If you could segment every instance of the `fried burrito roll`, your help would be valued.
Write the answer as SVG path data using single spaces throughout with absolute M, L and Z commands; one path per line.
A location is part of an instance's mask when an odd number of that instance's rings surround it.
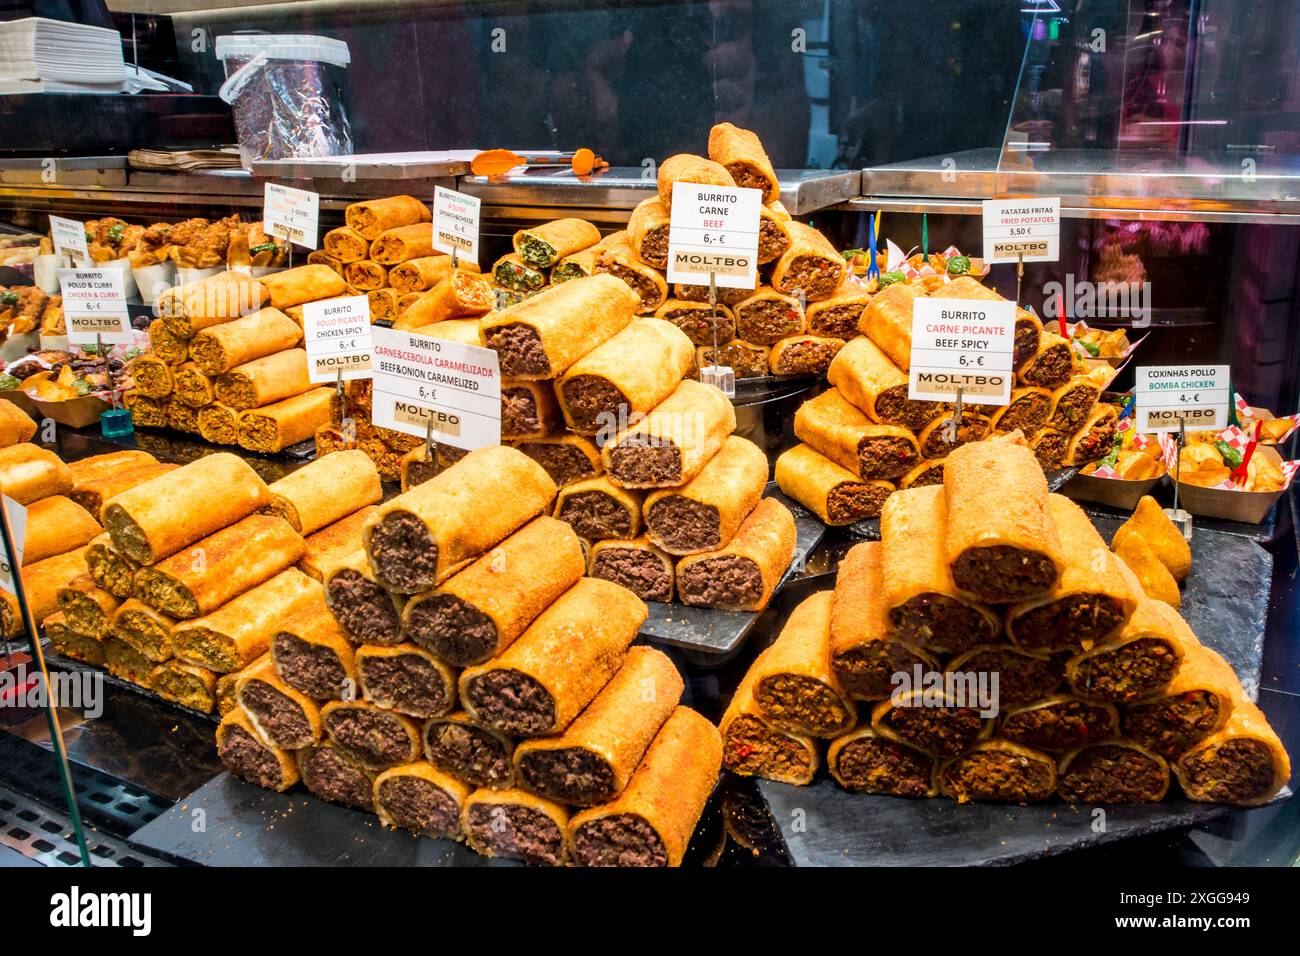
M 170 630 L 176 623 L 174 619 L 149 607 L 137 599 L 131 598 L 122 603 L 115 611 L 110 628 L 113 636 L 131 646 L 150 661 L 161 662 L 170 659 L 175 655 Z
M 171 638 L 176 656 L 221 673 L 238 670 L 266 652 L 281 623 L 308 604 L 321 599 L 321 585 L 295 568 L 290 567 L 234 598 L 206 616 L 180 622 L 172 628 Z
M 237 441 L 238 410 L 216 402 L 199 410 L 198 419 L 199 434 L 204 440 L 215 444 L 228 445 L 235 445 Z
M 132 595 L 134 585 L 134 575 L 139 566 L 134 561 L 119 554 L 112 548 L 109 534 L 102 534 L 92 541 L 85 551 L 85 560 L 88 571 L 97 584 L 118 598 L 126 598 Z
M 708 153 L 710 160 L 723 166 L 731 176 L 737 187 L 759 189 L 763 194 L 762 200 L 765 205 L 778 201 L 780 197 L 780 189 L 773 167 L 758 137 L 752 132 L 724 121 L 711 127 L 708 142 Z
M 720 449 L 694 478 L 677 488 L 654 491 L 647 495 L 643 508 L 648 539 L 668 554 L 685 555 L 714 550 L 731 540 L 741 523 L 752 511 L 762 497 L 767 482 L 768 468 L 766 456 L 752 441 L 730 434 Z
M 1280 739 L 1256 705 L 1239 692 L 1234 699 L 1232 713 L 1224 727 L 1195 745 L 1180 757 L 1174 766 L 1174 772 L 1185 794 L 1192 800 L 1223 803 L 1239 806 L 1257 806 L 1268 802 L 1286 785 L 1291 773 L 1289 757 Z
M 333 556 L 330 563 L 321 566 L 326 602 L 332 613 L 350 637 L 358 644 L 396 645 L 403 640 L 402 615 L 404 599 L 382 587 L 376 579 L 364 550 L 359 548 L 345 556 Z
M 461 835 L 460 818 L 464 802 L 472 789 L 453 777 L 438 770 L 424 760 L 387 769 L 376 776 L 373 783 L 373 802 L 375 811 L 383 825 L 407 830 L 417 834 L 434 838 L 460 839 Z
M 76 491 L 88 483 L 117 474 L 122 471 L 150 465 L 158 464 L 157 459 L 147 451 L 133 449 L 85 457 L 68 465 L 72 478 L 72 497 L 76 500 Z
M 344 558 L 357 551 L 356 543 L 360 540 L 362 528 L 371 515 L 377 511 L 376 506 L 367 506 L 306 537 L 306 549 L 299 566 L 306 574 L 323 583 L 326 570 L 334 567 Z
M 399 195 L 379 199 L 358 201 L 349 205 L 344 210 L 346 224 L 366 241 L 373 241 L 386 231 L 398 227 L 431 222 L 432 216 L 428 207 L 417 198 L 407 195 Z
M 1093 409 L 1084 423 L 1069 441 L 1064 461 L 1066 465 L 1082 465 L 1097 461 L 1106 456 L 1114 446 L 1114 438 L 1118 423 L 1118 408 L 1108 403 L 1101 403 Z
M 431 653 L 411 643 L 390 646 L 362 646 L 356 650 L 355 663 L 364 699 L 384 709 L 422 719 L 446 715 L 456 704 L 456 673 Z
M 716 340 L 720 345 L 735 338 L 736 330 L 735 317 L 731 308 L 720 303 L 715 307 L 710 307 L 707 301 L 699 302 L 673 298 L 666 300 L 654 311 L 654 317 L 667 321 L 685 334 L 696 346 L 711 346 Z M 765 360 L 763 366 L 765 373 L 766 367 Z
M 473 273 L 481 272 L 477 264 L 458 260 L 457 265 L 453 267 L 451 256 L 441 253 L 436 253 L 430 256 L 416 258 L 394 266 L 389 270 L 388 277 L 390 286 L 400 295 L 423 292 L 430 290 L 450 276 L 455 268 Z
M 381 708 L 367 701 L 330 701 L 320 711 L 323 728 L 335 746 L 369 770 L 380 770 L 419 759 L 420 737 L 417 725 L 407 717 Z
M 574 254 L 599 242 L 601 237 L 598 228 L 588 221 L 577 218 L 564 218 L 545 223 L 537 227 L 522 229 L 514 233 L 513 240 L 513 250 L 529 266 L 540 269 L 550 269 L 563 257 Z
M 608 476 L 602 475 L 569 484 L 558 491 L 554 517 L 570 525 L 578 536 L 593 541 L 612 539 L 630 539 L 636 537 L 641 531 L 643 495 L 639 492 L 627 490 L 615 485 Z
M 314 250 L 308 254 L 307 261 L 308 264 L 320 264 L 325 265 L 330 268 L 338 274 L 342 276 L 344 262 L 330 253 L 323 249 L 318 250 Z M 368 245 L 364 244 L 366 252 L 368 250 Z M 326 233 L 326 239 L 328 239 L 330 233 Z M 361 257 L 364 258 L 364 252 Z
M 240 411 L 263 407 L 307 392 L 315 388 L 310 381 L 306 351 L 302 349 L 288 349 L 235 367 L 217 379 L 214 388 L 216 400 L 229 407 Z
M 105 665 L 106 659 L 104 649 L 100 640 L 79 634 L 68 627 L 62 612 L 58 612 L 42 620 L 39 626 L 44 632 L 54 650 L 63 657 L 101 667 Z
M 433 766 L 472 786 L 502 789 L 513 786 L 512 738 L 478 723 L 464 711 L 458 711 L 444 717 L 432 719 L 426 722 L 423 733 L 425 757 Z
M 540 465 L 554 482 L 560 487 L 599 476 L 604 471 L 599 449 L 591 438 L 561 431 L 555 434 L 533 439 L 513 441 L 512 446 Z
M 914 301 L 923 294 L 917 286 L 904 283 L 895 283 L 883 289 L 869 301 L 863 311 L 858 329 L 873 342 L 900 371 L 907 372 L 910 368 L 911 332 Z
M 290 789 L 300 778 L 296 762 L 292 753 L 264 742 L 249 717 L 243 710 L 236 708 L 226 714 L 218 726 L 216 733 L 217 752 L 223 764 L 232 774 L 256 786 L 281 792 Z
M 480 316 L 492 311 L 495 299 L 492 288 L 486 280 L 476 273 L 459 269 L 453 271 L 444 279 L 402 311 L 392 327 L 398 331 L 422 330 L 427 334 L 438 337 L 438 331 L 424 328 L 449 320 Z
M 105 659 L 105 666 L 109 673 L 118 678 L 148 688 L 150 675 L 155 665 L 129 644 L 110 635 L 101 641 Z
M 576 814 L 570 822 L 568 832 L 571 860 L 582 866 L 680 866 L 693 833 L 717 781 L 722 759 L 722 746 L 719 732 L 708 720 L 686 707 L 676 707 L 654 738 L 627 786 L 614 801 Z
M 123 393 L 123 406 L 131 413 L 133 422 L 136 426 L 145 427 L 166 427 L 165 404 L 164 400 L 150 398 L 144 395 L 137 390 L 133 389 Z M 19 445 L 14 448 L 31 447 L 24 445 Z
M 729 188 L 734 188 L 736 184 L 730 172 L 718 162 L 693 154 L 679 153 L 669 157 L 660 164 L 657 171 L 657 185 L 658 199 L 666 211 L 671 212 L 673 183 L 680 182 Z
M 838 352 L 845 344 L 844 340 L 811 335 L 798 335 L 781 339 L 772 346 L 769 358 L 771 373 L 779 376 L 798 375 L 824 375 Z
M 1108 703 L 1086 701 L 1069 694 L 1055 694 L 1044 698 L 1005 709 L 1000 722 L 999 735 L 1008 740 L 1036 750 L 1057 753 L 1070 751 L 1119 736 L 1120 719 L 1116 706 Z
M 32 618 L 39 623 L 59 610 L 58 593 L 66 584 L 86 571 L 85 554 L 89 545 L 27 566 L 21 569 L 22 580 Z M 0 635 L 10 639 L 26 632 L 15 595 L 7 591 L 0 591 Z
M 670 212 L 655 196 L 642 201 L 636 206 L 628 220 L 627 237 L 635 256 L 643 263 L 658 269 L 668 269 L 668 239 L 670 219 Z
M 1064 662 L 1061 656 L 1043 652 L 1024 651 L 1004 642 L 977 645 L 964 653 L 950 658 L 944 668 L 946 678 L 956 686 L 965 685 L 967 697 L 980 693 L 981 684 L 988 688 L 990 697 L 996 696 L 997 703 L 1010 707 L 1045 697 L 1055 692 L 1063 682 Z
M 501 257 L 492 265 L 491 276 L 496 288 L 509 291 L 514 296 L 508 296 L 506 301 L 516 305 L 520 301 L 518 296 L 525 296 L 542 290 L 547 284 L 547 276 L 544 270 L 528 266 L 517 253 L 510 253 Z
M 144 482 L 175 470 L 179 465 L 154 462 L 150 464 L 134 465 L 125 465 L 105 475 L 97 475 L 87 480 L 77 482 L 71 493 L 72 500 L 82 507 L 97 521 L 103 521 L 103 506 L 109 499 Z M 29 513 L 29 533 L 31 517 Z
M 943 484 L 945 458 L 922 460 L 919 464 L 898 479 L 898 488 L 903 489 L 916 488 Z
M 869 726 L 863 726 L 832 741 L 827 754 L 828 768 L 836 781 L 845 789 L 854 792 L 884 794 L 909 797 L 934 797 L 938 792 L 934 779 L 935 762 L 932 757 L 902 743 L 879 734 Z
M 346 264 L 363 260 L 368 256 L 370 241 L 350 227 L 344 226 L 327 231 L 323 237 L 323 250 L 341 266 L 337 271 L 342 276 L 341 267 Z M 309 264 L 324 264 L 318 261 L 314 263 L 309 258 Z
M 265 308 L 239 319 L 199 332 L 190 343 L 190 355 L 194 362 L 206 374 L 214 378 L 238 366 L 259 358 L 296 347 L 302 341 L 302 332 L 297 323 L 275 308 Z
M 1113 804 L 1157 802 L 1167 794 L 1170 781 L 1169 767 L 1163 757 L 1131 741 L 1115 739 L 1093 744 L 1071 752 L 1061 758 L 1058 770 L 1058 792 L 1063 799 L 1072 804 Z
M 1183 645 L 1184 655 L 1174 678 L 1158 698 L 1128 704 L 1124 709 L 1122 720 L 1124 735 L 1145 748 L 1172 760 L 1188 750 L 1196 743 L 1221 729 L 1229 718 L 1240 684 L 1231 666 L 1216 652 L 1198 642 Z
M 174 381 L 172 365 L 159 356 L 146 353 L 137 357 L 131 364 L 131 374 L 137 390 L 145 396 L 162 399 L 172 394 L 174 387 Z
M 906 744 L 935 758 L 949 758 L 964 752 L 978 741 L 989 736 L 993 722 L 982 715 L 976 701 L 962 701 L 957 694 L 940 688 L 933 690 L 914 689 L 903 693 L 900 688 L 893 698 L 879 701 L 872 709 L 871 726 L 879 734 Z
M 319 741 L 322 736 L 322 714 L 314 701 L 285 684 L 274 671 L 271 661 L 267 659 L 256 667 L 248 670 L 236 683 L 235 693 L 237 705 L 249 718 L 261 739 L 274 746 L 296 751 Z
M 376 774 L 361 765 L 358 761 L 328 740 L 323 740 L 296 751 L 297 767 L 303 783 L 307 790 L 320 799 L 340 805 L 368 811 L 374 808 L 373 781 Z
M 781 258 L 790 248 L 793 241 L 789 227 L 791 216 L 778 214 L 772 207 L 762 206 L 760 211 L 758 249 L 757 260 L 759 264 L 768 264 Z M 856 334 L 856 322 L 853 330 Z
M 995 433 L 1007 433 L 1018 430 L 1028 438 L 1032 438 L 1047 422 L 1050 415 L 1053 394 L 1046 389 L 1026 386 L 1011 389 L 1009 404 L 998 408 L 990 418 L 990 430 Z
M 64 495 L 51 495 L 34 502 L 28 507 L 21 555 L 23 566 L 29 566 L 52 556 L 83 547 L 100 535 L 104 530 L 86 508 Z
M 194 362 L 190 361 L 176 368 L 174 372 L 174 393 L 169 402 L 179 402 L 195 408 L 200 408 L 212 403 L 215 397 L 213 380 Z
M 770 287 L 761 286 L 748 297 L 734 305 L 732 309 L 735 317 L 736 337 L 754 344 L 770 346 L 787 337 L 802 334 L 806 328 L 806 319 L 803 306 L 797 297 L 784 294 Z M 700 344 L 711 344 L 711 338 Z
M 794 518 L 785 505 L 773 498 L 763 498 L 746 518 L 729 543 L 718 550 L 690 555 L 679 560 L 676 571 L 676 587 L 681 601 L 687 605 L 753 612 L 763 610 L 793 560 L 796 542 Z
M 1046 472 L 1058 470 L 1063 466 L 1068 453 L 1068 448 L 1071 436 L 1044 426 L 1030 441 L 1030 446 L 1041 468 Z
M 610 801 L 622 792 L 654 738 L 676 707 L 685 685 L 670 659 L 660 651 L 647 647 L 630 648 L 619 670 L 561 736 L 526 740 L 518 744 L 514 754 L 515 776 L 519 786 L 556 802 L 579 806 L 592 806 Z
M 305 265 L 265 276 L 260 281 L 270 295 L 270 304 L 281 311 L 310 302 L 346 294 L 348 290 L 347 284 L 343 278 L 326 265 Z
M 812 334 L 837 338 L 847 341 L 860 335 L 859 327 L 863 311 L 871 297 L 864 287 L 847 280 L 835 294 L 824 300 L 808 304 L 806 310 L 808 329 Z M 762 242 L 760 233 L 760 251 Z
M 967 753 L 948 761 L 939 768 L 937 774 L 941 793 L 963 803 L 972 801 L 1028 804 L 1048 799 L 1056 791 L 1057 777 L 1055 761 L 1049 756 L 1006 740 L 992 739 L 978 743 Z
M 668 298 L 668 286 L 663 274 L 658 270 L 641 262 L 628 241 L 607 243 L 596 260 L 596 273 L 606 273 L 622 281 L 637 295 L 640 303 L 637 311 L 642 314 L 653 314 Z
M 168 289 L 161 293 L 155 303 L 155 313 L 174 336 L 187 341 L 203 329 L 235 319 L 259 309 L 267 303 L 271 291 L 264 282 L 242 273 L 225 272 L 213 277 Z
M 624 588 L 598 579 L 582 578 L 540 614 L 517 640 L 494 660 L 466 669 L 460 676 L 460 697 L 467 711 L 479 722 L 505 733 L 533 736 L 562 733 L 618 669 L 628 647 L 649 614 L 644 603 Z
M 150 351 L 167 364 L 174 366 L 183 363 L 188 357 L 188 343 L 174 334 L 159 317 L 151 322 L 148 329 Z
M 387 228 L 371 242 L 369 258 L 379 265 L 390 266 L 416 258 L 433 255 L 433 230 L 422 222 Z
M 430 450 L 422 447 L 418 447 L 406 453 L 399 459 L 401 488 L 401 492 L 406 492 L 436 476 L 442 470 L 435 456 L 429 454 Z
M 100 640 L 109 633 L 113 615 L 119 604 L 119 599 L 97 585 L 89 575 L 83 573 L 70 581 L 58 590 L 56 599 L 60 610 L 63 614 L 66 626 L 80 635 Z
M 366 293 L 386 287 L 388 280 L 388 272 L 387 267 L 369 259 L 365 259 L 344 264 L 342 272 L 343 278 L 352 289 L 359 293 Z
M 319 427 L 332 422 L 334 388 L 321 387 L 272 404 L 242 411 L 237 420 L 237 439 L 240 447 L 256 452 L 275 453 L 289 446 L 311 439 Z
M 367 506 L 378 503 L 383 496 L 380 480 L 373 462 L 360 449 L 334 453 L 315 460 L 269 486 L 273 497 L 269 511 L 285 519 L 295 531 L 309 535 Z
M 792 240 L 790 247 L 775 263 L 771 277 L 772 288 L 790 295 L 802 294 L 806 301 L 813 302 L 829 299 L 841 286 L 847 274 L 847 265 L 843 257 L 818 230 L 792 219 L 787 225 Z
M 66 495 L 73 490 L 74 484 L 71 470 L 53 451 L 27 443 L 23 443 L 0 449 L 0 489 L 7 496 L 24 505 L 30 505 L 40 499 L 53 495 Z
M 169 660 L 154 667 L 150 674 L 149 687 L 162 698 L 203 713 L 213 713 L 215 706 L 215 687 L 217 675 L 210 670 L 178 660 Z
M 816 744 L 810 737 L 781 731 L 770 725 L 762 715 L 755 699 L 754 692 L 766 650 L 756 658 L 735 692 L 719 724 L 723 745 L 723 765 L 732 772 L 744 776 L 754 776 L 797 785 L 811 784 L 819 765 L 819 752 Z
M 730 367 L 738 378 L 766 376 L 769 372 L 769 361 L 770 351 L 767 347 L 750 344 L 739 339 L 732 339 L 720 344 L 716 349 L 710 346 L 697 346 L 695 364 L 697 370 L 713 366 Z
M 914 466 L 920 457 L 916 439 L 911 431 L 901 426 L 874 423 L 836 389 L 832 388 L 801 405 L 795 415 L 794 432 L 799 439 L 864 480 L 897 478 Z
M 519 789 L 498 790 L 480 789 L 473 792 L 464 802 L 460 825 L 470 848 L 483 856 L 517 859 L 532 865 L 560 866 L 565 862 L 565 836 L 569 820 L 567 810 L 559 805 Z
M 597 542 L 590 547 L 588 575 L 621 585 L 645 601 L 668 603 L 672 601 L 674 586 L 674 566 L 672 557 L 654 545 L 644 535 L 627 540 L 611 539 Z
M 1019 384 L 1054 389 L 1068 382 L 1075 369 L 1071 345 L 1066 339 L 1050 331 L 1044 331 L 1040 334 L 1036 351 L 1017 372 L 1017 380 Z
M 671 394 L 644 418 L 619 432 L 602 450 L 604 465 L 615 482 L 627 488 L 677 487 L 691 480 L 722 447 L 726 439 L 736 428 L 735 412 L 731 401 L 715 386 L 684 379 Z
M 1064 673 L 1072 691 L 1083 699 L 1125 703 L 1160 695 L 1174 678 L 1184 658 L 1186 647 L 1199 642 L 1180 615 L 1164 602 L 1141 598 L 1135 610 L 1116 638 L 1069 659 Z
M 1101 387 L 1087 375 L 1075 375 L 1063 385 L 1050 392 L 1051 400 L 1050 410 L 1046 424 L 1060 431 L 1072 433 L 1082 427 L 1101 395 Z
M 810 509 L 828 526 L 844 526 L 864 519 L 878 517 L 885 502 L 895 489 L 892 483 L 883 480 L 861 481 L 856 475 L 827 458 L 808 445 L 798 444 L 778 457 L 775 467 L 775 479 L 782 492 Z
M 340 700 L 354 692 L 357 684 L 357 671 L 353 646 L 321 598 L 317 597 L 309 601 L 280 622 L 270 642 L 271 660 L 278 676 L 292 688 L 316 700 Z

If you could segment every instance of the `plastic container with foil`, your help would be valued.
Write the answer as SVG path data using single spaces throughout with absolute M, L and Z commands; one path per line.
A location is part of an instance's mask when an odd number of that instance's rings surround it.
M 351 57 L 346 42 L 321 36 L 242 34 L 217 37 L 215 55 L 223 62 L 227 78 L 218 95 L 232 106 L 242 165 L 249 170 L 254 161 L 341 155 L 353 153 L 350 125 L 345 108 L 346 72 Z

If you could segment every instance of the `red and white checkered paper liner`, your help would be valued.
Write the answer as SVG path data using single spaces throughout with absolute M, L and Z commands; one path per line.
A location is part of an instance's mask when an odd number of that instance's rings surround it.
M 1251 433 L 1234 426 L 1229 426 L 1218 434 L 1217 438 L 1243 454 L 1251 442 Z M 1163 433 L 1159 436 L 1166 466 L 1171 477 L 1176 474 L 1176 466 L 1178 445 L 1173 433 Z M 1281 468 L 1284 480 L 1282 490 L 1288 488 L 1300 467 L 1300 460 L 1282 461 Z M 1229 478 L 1211 487 L 1219 490 L 1238 491 L 1245 489 Z
M 1253 423 L 1254 419 L 1250 404 L 1238 393 L 1234 393 L 1234 403 L 1239 420 L 1245 423 Z M 1281 444 L 1294 433 L 1300 426 L 1300 413 L 1278 417 L 1290 422 L 1290 426 L 1282 436 L 1274 440 L 1271 444 Z
M 1081 319 L 1072 324 L 1067 322 L 1066 326 L 1071 344 L 1075 350 L 1086 358 L 1096 358 L 1076 339 L 1090 329 L 1085 320 Z M 1150 331 L 1135 341 L 1130 342 L 1128 346 L 1118 358 L 1123 360 L 1116 369 L 1116 373 L 1121 370 L 1137 349 L 1148 336 Z
M 919 278 L 940 275 L 945 283 L 950 282 L 956 277 L 939 273 L 927 262 L 919 269 L 909 264 L 909 253 L 905 253 L 894 242 L 886 239 L 887 257 L 885 272 L 900 272 L 910 284 Z M 941 253 L 946 259 L 963 254 L 954 246 L 950 246 Z M 978 276 L 988 275 L 989 265 L 985 263 L 984 269 Z M 968 273 L 974 277 L 976 273 Z

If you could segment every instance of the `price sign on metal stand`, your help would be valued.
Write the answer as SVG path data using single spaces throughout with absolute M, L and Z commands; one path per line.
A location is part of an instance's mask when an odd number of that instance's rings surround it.
M 264 189 L 264 229 L 269 234 L 296 245 L 312 249 L 318 248 L 319 219 L 319 194 L 279 184 L 267 182 Z
M 330 381 L 371 378 L 373 346 L 371 332 L 369 303 L 367 296 L 346 296 L 309 303 L 303 306 L 303 326 L 310 381 L 314 383 Z
M 125 285 L 126 274 L 120 269 L 73 269 L 58 269 L 69 340 L 73 344 L 96 344 L 101 340 L 114 343 L 130 343 L 134 337 L 130 322 Z
M 1014 261 L 1057 261 L 1059 257 L 1060 197 L 1047 198 L 1007 200 L 987 200 L 983 202 L 984 260 L 990 263 Z
M 435 187 L 435 196 L 433 210 L 433 246 L 436 250 L 478 263 L 478 252 L 481 202 L 478 198 L 442 187 Z
M 1015 303 L 1008 301 L 926 299 L 915 300 L 913 314 L 908 397 L 914 400 L 949 401 L 960 395 L 979 404 L 1009 405 L 1013 373 Z
M 1140 366 L 1135 369 L 1136 422 L 1139 432 L 1166 432 L 1178 430 L 1181 426 L 1195 431 L 1227 428 L 1231 391 L 1229 383 L 1230 365 L 1205 365 L 1201 366 Z
M 85 227 L 82 222 L 51 215 L 49 218 L 52 240 L 56 253 L 60 252 L 69 254 L 84 259 L 89 259 L 88 244 Z

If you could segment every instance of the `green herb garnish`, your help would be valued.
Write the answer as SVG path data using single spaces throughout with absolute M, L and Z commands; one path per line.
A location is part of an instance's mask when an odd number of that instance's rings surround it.
M 20 301 L 20 297 L 17 292 L 10 291 L 6 291 L 0 294 L 0 305 L 9 306 L 19 305 Z
M 906 281 L 906 276 L 900 271 L 883 272 L 879 278 L 879 287 L 883 288 L 890 285 Z
M 971 266 L 969 257 L 962 255 L 957 255 L 947 259 L 946 270 L 948 275 L 961 275 L 969 273 Z
M 250 247 L 250 254 L 259 254 L 263 252 L 273 252 L 278 248 L 275 242 L 269 242 Z
M 859 256 L 866 254 L 866 250 L 859 248 L 855 248 L 851 249 L 842 250 L 842 256 L 846 261 L 850 261 Z
M 1242 464 L 1242 455 L 1238 450 L 1224 441 L 1220 440 L 1214 442 L 1214 446 L 1221 456 L 1225 464 L 1234 469 L 1238 467 Z
M 111 243 L 118 243 L 122 238 L 126 228 L 125 224 L 115 224 L 108 230 L 108 238 Z

